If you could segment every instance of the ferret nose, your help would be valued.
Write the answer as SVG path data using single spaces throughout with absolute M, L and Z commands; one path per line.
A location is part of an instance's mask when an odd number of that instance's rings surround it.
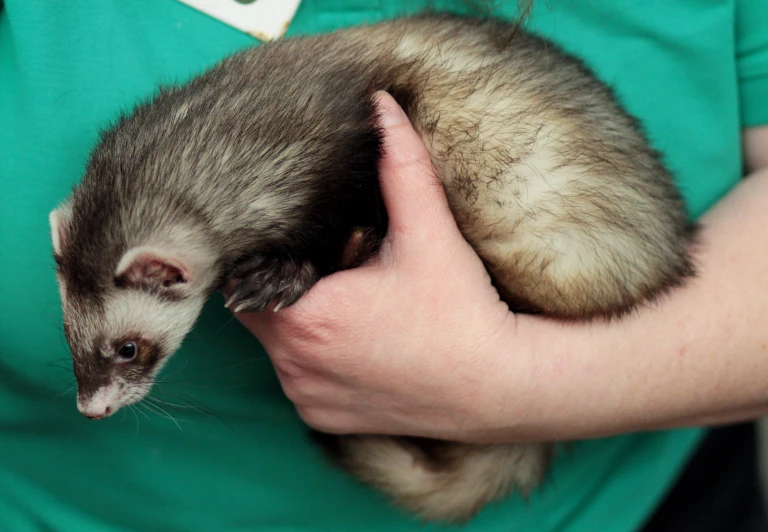
M 77 405 L 80 412 L 86 417 L 95 420 L 106 418 L 120 408 L 119 397 L 121 388 L 113 383 L 109 383 L 106 385 L 100 386 L 95 391 L 87 390 L 78 390 Z
M 101 409 L 101 411 L 92 409 L 80 409 L 80 411 L 83 415 L 89 419 L 94 420 L 98 420 L 103 419 L 109 416 L 112 412 L 110 405 L 105 408 Z
M 78 400 L 77 406 L 81 414 L 91 420 L 99 420 L 107 417 L 114 412 L 112 406 L 90 402 L 84 404 Z

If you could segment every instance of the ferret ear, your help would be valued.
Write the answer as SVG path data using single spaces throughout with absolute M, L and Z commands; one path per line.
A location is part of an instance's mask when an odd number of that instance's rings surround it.
M 115 271 L 115 280 L 119 285 L 134 288 L 142 287 L 157 288 L 168 288 L 193 282 L 195 272 L 189 260 L 182 255 L 157 248 L 148 246 L 134 247 L 124 254 Z
M 51 236 L 54 252 L 56 256 L 61 256 L 66 248 L 71 220 L 71 209 L 69 205 L 65 204 L 54 210 L 49 215 L 49 220 L 51 232 Z

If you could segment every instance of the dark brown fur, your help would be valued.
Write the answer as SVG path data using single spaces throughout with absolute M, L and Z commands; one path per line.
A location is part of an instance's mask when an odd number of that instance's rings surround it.
M 240 280 L 230 302 L 236 311 L 262 311 L 271 300 L 290 306 L 324 275 L 363 263 L 384 237 L 388 222 L 376 178 L 382 140 L 372 94 L 385 88 L 399 101 L 424 141 L 462 233 L 484 261 L 503 299 L 514 309 L 574 320 L 617 317 L 683 283 L 693 272 L 690 250 L 694 232 L 673 180 L 636 121 L 580 61 L 561 52 L 555 45 L 504 23 L 435 15 L 403 19 L 327 35 L 272 43 L 234 55 L 183 87 L 168 89 L 123 118 L 103 136 L 70 203 L 53 218 L 59 280 L 66 289 L 65 320 L 81 394 L 106 389 L 114 378 L 144 393 L 152 376 L 189 330 L 203 301 L 232 275 Z M 514 488 L 528 492 L 541 482 L 552 455 L 552 444 L 471 445 L 378 436 L 326 437 L 338 462 L 362 480 L 383 490 L 402 506 L 426 519 L 461 521 Z M 147 345 L 134 366 L 112 363 L 116 342 L 137 336 Z M 134 259 L 132 253 L 147 248 L 150 259 Z M 130 262 L 127 276 L 115 269 L 124 261 Z

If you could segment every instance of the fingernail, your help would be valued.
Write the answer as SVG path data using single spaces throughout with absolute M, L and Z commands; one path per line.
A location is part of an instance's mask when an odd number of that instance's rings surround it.
M 396 126 L 406 122 L 408 119 L 407 117 L 399 105 L 384 91 L 377 91 L 375 94 L 380 111 L 380 120 L 381 124 L 384 128 L 388 128 Z

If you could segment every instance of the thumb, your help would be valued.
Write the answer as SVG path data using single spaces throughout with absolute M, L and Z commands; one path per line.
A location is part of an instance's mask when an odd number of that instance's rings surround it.
M 418 245 L 419 237 L 434 236 L 434 229 L 445 230 L 446 218 L 450 218 L 450 222 L 455 228 L 455 221 L 449 208 L 444 189 L 435 172 L 429 155 L 422 140 L 413 127 L 402 109 L 388 93 L 379 90 L 374 96 L 379 112 L 379 122 L 384 131 L 384 153 L 380 163 L 379 176 L 381 191 L 389 219 L 389 238 L 396 241 L 401 233 L 417 237 L 413 242 Z

